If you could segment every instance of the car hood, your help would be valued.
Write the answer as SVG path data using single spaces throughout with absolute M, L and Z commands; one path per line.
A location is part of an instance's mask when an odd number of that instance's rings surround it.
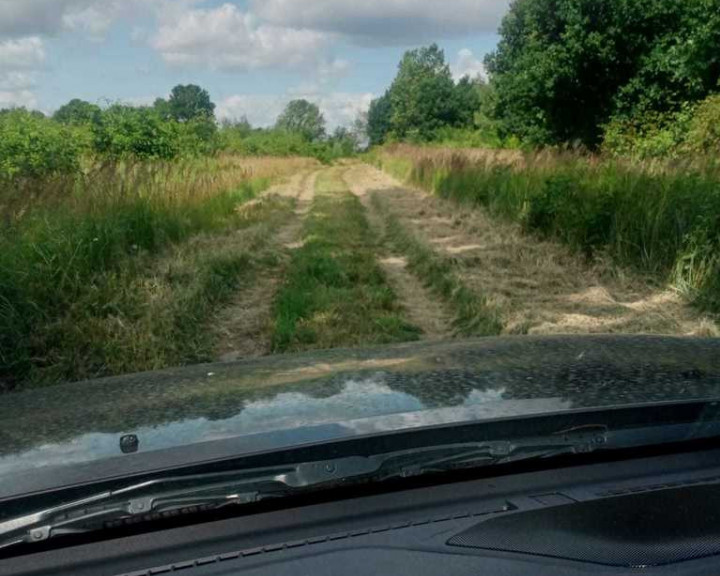
M 198 457 L 209 457 L 212 441 L 235 439 L 231 450 L 240 451 L 320 440 L 443 424 L 654 402 L 717 398 L 720 394 L 720 340 L 651 337 L 525 337 L 411 344 L 374 349 L 329 351 L 200 366 L 62 385 L 5 394 L 0 403 L 0 477 L 9 478 L 50 467 L 66 467 L 112 459 L 121 471 L 129 468 L 131 461 L 141 468 L 163 451 L 208 443 Z M 138 454 L 125 456 L 120 453 L 119 438 L 123 434 L 136 434 L 141 442 Z M 264 437 L 277 439 L 268 445 Z

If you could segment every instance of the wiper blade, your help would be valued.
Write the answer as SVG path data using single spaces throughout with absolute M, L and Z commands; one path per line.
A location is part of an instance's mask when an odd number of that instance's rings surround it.
M 359 481 L 381 481 L 449 470 L 507 463 L 527 459 L 546 458 L 565 454 L 590 452 L 603 446 L 607 440 L 607 428 L 600 426 L 566 431 L 552 436 L 511 441 L 492 441 L 432 446 L 369 456 L 354 456 L 330 460 L 240 471 L 161 478 L 102 493 L 5 521 L 0 523 L 0 549 L 23 544 L 42 542 L 57 536 L 94 531 L 117 522 L 159 518 L 190 510 L 210 510 L 232 505 L 242 505 L 270 498 L 286 496 L 313 489 L 336 486 Z

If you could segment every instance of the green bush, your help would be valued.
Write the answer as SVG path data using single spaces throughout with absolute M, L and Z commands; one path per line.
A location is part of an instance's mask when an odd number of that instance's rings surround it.
M 8 180 L 18 178 L 35 178 L 62 173 L 72 173 L 78 169 L 85 140 L 80 131 L 66 127 L 40 114 L 19 109 L 0 112 L 0 179 Z
M 94 147 L 98 153 L 113 158 L 121 158 L 132 157 L 140 159 L 173 159 L 181 153 L 181 128 L 178 122 L 163 119 L 154 109 L 140 108 L 118 104 L 104 110 L 98 123 L 93 125 Z
M 684 145 L 685 150 L 690 153 L 711 154 L 717 155 L 720 151 L 720 94 L 711 96 L 697 106 L 694 112 L 692 119 L 689 123 L 687 134 Z

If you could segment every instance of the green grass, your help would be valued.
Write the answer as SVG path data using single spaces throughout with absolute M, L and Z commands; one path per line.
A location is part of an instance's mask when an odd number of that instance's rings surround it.
M 240 277 L 251 273 L 253 252 L 227 251 L 221 244 L 185 253 L 180 248 L 199 235 L 222 236 L 227 231 L 245 228 L 270 217 L 261 203 L 250 212 L 237 210 L 269 185 L 269 178 L 247 179 L 247 170 L 233 167 L 228 171 L 203 172 L 203 166 L 177 164 L 159 167 L 132 165 L 103 168 L 63 189 L 63 197 L 49 197 L 44 187 L 35 192 L 35 202 L 19 207 L 5 208 L 5 224 L 0 230 L 0 390 L 164 367 L 206 358 L 209 346 L 194 334 L 211 309 L 228 296 Z M 172 254 L 180 263 L 163 275 L 156 271 Z M 289 214 L 289 207 L 277 210 Z
M 321 174 L 317 184 L 317 193 L 304 228 L 304 245 L 294 252 L 285 283 L 277 295 L 274 307 L 274 324 L 273 347 L 275 352 L 394 343 L 420 339 L 420 330 L 404 321 L 402 309 L 382 270 L 375 259 L 376 247 L 362 204 L 346 187 L 334 173 L 330 172 Z
M 503 326 L 497 311 L 488 305 L 487 299 L 468 288 L 455 272 L 454 263 L 449 259 L 441 256 L 409 232 L 402 224 L 397 217 L 388 211 L 378 193 L 372 195 L 372 201 L 377 210 L 384 215 L 388 240 L 403 254 L 408 258 L 409 269 L 430 289 L 447 303 L 455 312 L 454 328 L 460 336 L 493 336 L 501 333 Z
M 592 160 L 572 155 L 552 154 L 527 155 L 519 162 L 494 162 L 468 159 L 460 154 L 448 154 L 446 150 L 443 154 L 419 153 L 413 158 L 390 158 L 383 163 L 389 171 L 396 173 L 399 161 L 412 164 L 406 181 L 459 203 L 486 208 L 491 214 L 520 223 L 525 231 L 560 240 L 590 258 L 602 253 L 623 266 L 628 266 L 672 283 L 705 309 L 716 313 L 720 312 L 720 174 L 713 164 L 655 167 L 610 160 Z

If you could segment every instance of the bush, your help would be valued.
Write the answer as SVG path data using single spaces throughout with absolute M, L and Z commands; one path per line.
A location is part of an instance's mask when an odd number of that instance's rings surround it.
M 78 136 L 80 132 L 64 126 L 40 114 L 18 109 L 0 112 L 0 179 L 7 180 L 18 178 L 35 178 L 62 173 L 72 173 L 79 168 L 84 139 Z
M 148 108 L 139 108 L 123 105 L 114 105 L 104 111 L 99 122 L 93 125 L 94 145 L 96 151 L 112 158 L 134 157 L 140 159 L 171 159 L 179 155 L 181 151 L 180 125 L 175 121 L 164 120 L 155 110 Z
M 698 105 L 689 124 L 688 131 L 684 144 L 685 150 L 690 153 L 711 154 L 717 155 L 720 151 L 720 95 L 713 95 Z

